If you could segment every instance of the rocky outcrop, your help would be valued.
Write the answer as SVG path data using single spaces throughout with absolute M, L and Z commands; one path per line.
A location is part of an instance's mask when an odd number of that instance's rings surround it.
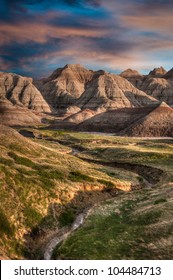
M 138 88 L 139 84 L 140 86 L 141 80 L 142 80 L 144 76 L 139 73 L 138 71 L 130 69 L 127 69 L 121 73 L 120 76 L 126 79 L 136 87 Z
M 83 109 L 99 110 L 100 111 L 110 110 L 120 108 L 125 108 L 140 107 L 145 106 L 154 102 L 158 102 L 154 98 L 149 96 L 145 93 L 141 91 L 136 88 L 130 83 L 125 79 L 119 76 L 107 73 L 105 73 L 89 82 L 86 89 L 77 101 L 75 105 Z
M 100 112 L 106 110 L 117 108 L 129 107 L 144 106 L 154 101 L 154 98 L 150 97 L 138 90 L 129 83 L 122 77 L 117 76 L 106 72 L 101 70 L 99 71 L 93 71 L 86 69 L 78 64 L 76 65 L 67 65 L 63 68 L 59 68 L 53 72 L 53 73 L 49 78 L 45 79 L 35 82 L 35 84 L 42 93 L 44 97 L 54 110 L 59 112 L 62 110 L 63 113 L 69 113 L 72 111 L 77 109 L 76 114 L 79 109 L 85 109 L 96 110 Z M 140 76 L 139 72 L 135 72 L 136 74 Z
M 158 68 L 155 68 L 151 71 L 149 73 L 150 76 L 159 77 L 163 77 L 167 72 L 162 66 Z
M 5 99 L 0 99 L 0 124 L 11 126 L 19 126 L 28 125 L 26 126 L 40 124 L 41 122 L 41 117 L 35 114 L 34 111 L 28 109 L 20 106 L 18 105 L 12 105 L 12 104 L 9 100 Z
M 85 109 L 64 119 L 65 122 L 68 122 L 78 124 L 86 120 L 92 118 L 95 114 L 96 116 L 96 111 L 94 111 L 89 109 Z
M 19 75 L 8 73 L 2 73 L 1 71 L 0 76 L 0 99 L 8 99 L 13 105 L 17 105 L 21 107 L 25 107 L 39 112 L 50 112 L 50 108 L 38 90 L 33 84 L 31 78 L 23 77 Z
M 166 102 L 169 106 L 173 106 L 173 81 L 162 78 L 159 78 L 147 77 L 140 83 L 142 84 L 138 87 L 143 91 L 146 92 L 148 95 L 153 97 L 162 102 Z
M 46 79 L 43 79 L 39 81 L 35 81 L 35 84 L 41 92 L 46 100 L 51 106 L 54 110 L 58 110 L 62 109 L 63 110 L 72 105 L 74 105 L 75 102 L 81 95 L 85 90 L 88 82 L 92 79 L 95 74 L 95 71 L 88 70 L 78 64 L 74 65 L 67 64 L 64 68 L 59 68 L 53 72 L 51 76 Z
M 140 119 L 128 127 L 123 131 L 119 134 L 123 135 L 132 136 L 138 137 L 136 136 L 143 137 L 173 137 L 173 121 L 172 123 L 173 117 L 173 109 L 169 107 L 166 103 L 162 102 L 161 104 L 144 117 Z
M 166 71 L 163 67 L 158 67 L 160 68 L 155 68 L 151 71 L 150 71 L 148 75 L 140 75 L 137 71 L 129 69 L 119 74 L 125 78 L 137 88 L 142 91 L 146 93 L 148 95 L 153 97 L 159 101 L 164 102 L 166 102 L 169 106 L 173 107 L 173 80 L 172 82 L 173 76 L 173 69 L 167 72 Z
M 83 131 L 104 132 L 113 133 L 117 133 L 124 129 L 133 123 L 142 118 L 148 115 L 157 105 L 150 105 L 150 106 L 139 108 L 123 108 L 114 110 L 110 110 L 103 113 L 98 114 L 89 119 L 86 120 L 77 125 L 75 129 Z
M 165 79 L 168 79 L 173 80 L 173 68 L 167 72 L 164 76 Z

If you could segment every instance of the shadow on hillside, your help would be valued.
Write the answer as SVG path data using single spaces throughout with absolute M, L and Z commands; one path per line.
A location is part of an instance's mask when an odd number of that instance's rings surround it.
M 74 122 L 62 121 L 56 121 L 47 128 L 49 129 L 67 129 L 71 130 L 97 132 L 113 133 L 117 133 L 122 130 L 126 128 L 133 123 L 144 117 L 152 111 L 156 106 L 156 104 L 155 104 L 153 105 L 152 105 L 140 108 L 128 108 L 112 109 L 102 113 L 100 113 L 78 124 Z

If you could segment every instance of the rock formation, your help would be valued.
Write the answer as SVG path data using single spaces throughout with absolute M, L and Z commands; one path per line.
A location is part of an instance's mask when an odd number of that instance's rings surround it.
M 173 68 L 167 72 L 164 76 L 165 79 L 169 79 L 172 80 L 173 78 Z
M 146 116 L 140 119 L 128 127 L 123 131 L 119 134 L 123 135 L 132 136 L 138 137 L 136 136 L 145 137 L 173 137 L 173 121 L 172 123 L 173 117 L 173 109 L 169 107 L 166 103 L 163 102 L 153 110 Z
M 163 67 L 158 67 L 160 68 L 155 68 L 151 71 L 150 71 L 148 75 L 140 75 L 137 71 L 128 69 L 120 74 L 120 76 L 122 76 L 128 80 L 130 82 L 137 88 L 142 91 L 162 102 L 166 102 L 169 106 L 173 107 L 173 81 L 170 79 L 173 79 L 173 69 L 167 72 L 166 71 Z M 137 77 L 137 73 L 139 74 Z
M 4 73 L 0 72 L 0 99 L 5 98 L 9 100 L 13 105 L 17 105 L 40 112 L 50 112 L 50 108 L 38 90 L 33 84 L 31 78 L 23 77 L 19 75 L 8 73 Z
M 96 115 L 84 121 L 77 125 L 76 125 L 75 129 L 83 131 L 103 132 L 114 133 L 119 133 L 119 132 L 138 120 L 146 116 L 158 105 L 154 104 L 146 107 L 138 108 L 123 108 L 114 110 L 110 110 Z
M 39 81 L 36 81 L 35 84 L 39 90 L 40 90 L 46 100 L 51 106 L 54 110 L 61 109 L 63 110 L 72 105 L 74 105 L 75 102 L 80 96 L 84 91 L 88 82 L 92 79 L 94 75 L 94 71 L 88 70 L 78 64 L 74 65 L 69 65 L 69 64 L 62 68 L 58 68 L 58 69 L 54 71 L 52 75 L 46 79 L 43 79 Z
M 65 122 L 68 122 L 78 124 L 86 120 L 92 118 L 95 114 L 96 116 L 96 112 L 92 110 L 88 109 L 85 109 L 81 111 L 76 113 L 71 116 L 64 119 Z
M 149 73 L 150 76 L 159 77 L 163 77 L 167 72 L 162 66 L 158 68 L 155 68 L 151 71 Z
M 123 78 L 112 74 L 107 73 L 101 70 L 99 71 L 94 71 L 88 70 L 81 66 L 82 65 L 76 64 L 78 65 L 67 65 L 63 68 L 59 68 L 53 72 L 53 73 L 49 78 L 40 80 L 35 82 L 35 84 L 41 92 L 46 100 L 56 112 L 62 109 L 63 113 L 68 112 L 66 113 L 73 112 L 75 109 L 74 113 L 78 112 L 78 108 L 84 109 L 88 109 L 100 111 L 117 108 L 128 107 L 143 106 L 148 104 L 154 101 L 153 97 L 148 97 L 146 94 L 141 92 L 134 87 Z M 138 71 L 136 75 L 139 75 Z
M 12 104 L 9 100 L 5 99 L 0 99 L 0 124 L 11 126 L 19 126 L 28 125 L 26 126 L 40 124 L 41 122 L 41 117 L 37 116 L 33 111 L 26 108 L 22 107 L 18 105 L 12 105 Z
M 140 91 L 136 88 L 129 82 L 125 79 L 119 76 L 107 73 L 103 73 L 105 74 L 99 76 L 88 83 L 87 88 L 77 101 L 75 105 L 83 109 L 99 110 L 99 112 L 119 108 L 128 108 L 145 106 L 154 102 L 158 102 L 154 98 L 149 96 L 145 92 Z
M 169 106 L 173 106 L 173 81 L 162 78 L 152 78 L 148 77 L 144 79 L 143 80 L 139 88 L 143 91 L 147 93 L 148 95 L 153 97 L 162 102 L 162 101 L 167 103 Z

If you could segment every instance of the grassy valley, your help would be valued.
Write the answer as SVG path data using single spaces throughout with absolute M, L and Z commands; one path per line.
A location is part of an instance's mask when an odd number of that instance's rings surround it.
M 60 229 L 71 225 L 77 215 L 86 209 L 94 207 L 83 226 L 75 232 L 55 250 L 53 258 L 70 259 L 109 259 L 116 258 L 120 259 L 127 258 L 168 258 L 172 256 L 171 246 L 172 246 L 171 232 L 172 227 L 171 206 L 173 183 L 172 167 L 173 157 L 173 143 L 171 139 L 164 139 L 160 140 L 127 138 L 103 135 L 41 129 L 29 129 L 33 139 L 29 139 L 21 135 L 12 129 L 2 126 L 0 136 L 0 170 L 1 212 L 0 249 L 2 257 L 15 259 L 32 258 L 43 258 L 44 246 Z M 166 246 L 167 250 L 163 250 L 162 244 Z

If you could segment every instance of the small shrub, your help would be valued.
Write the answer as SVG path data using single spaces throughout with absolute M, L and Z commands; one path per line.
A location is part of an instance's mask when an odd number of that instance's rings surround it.
M 97 181 L 102 184 L 110 188 L 113 188 L 114 187 L 114 183 L 113 183 L 110 181 L 109 181 L 102 179 L 98 179 Z
M 70 173 L 68 177 L 69 180 L 76 182 L 84 182 L 82 181 L 94 182 L 94 179 L 91 177 L 85 174 L 80 173 L 82 172 L 77 171 L 74 171 L 70 172 Z
M 72 209 L 68 209 L 62 213 L 61 214 L 59 218 L 60 227 L 61 226 L 63 226 L 61 227 L 70 225 L 74 222 L 75 218 L 75 211 Z
M 154 202 L 155 205 L 158 204 L 162 203 L 167 202 L 167 199 L 163 198 L 161 198 L 155 201 Z
M 4 158 L 0 158 L 0 164 L 3 164 L 11 167 L 12 165 L 13 167 L 13 161 L 9 159 Z
M 36 165 L 29 159 L 24 157 L 21 157 L 17 155 L 13 152 L 9 152 L 8 155 L 12 158 L 13 158 L 16 163 L 22 165 L 33 168 L 35 168 Z
M 28 227 L 33 227 L 37 225 L 37 224 L 41 222 L 42 218 L 42 215 L 35 209 L 31 207 L 25 207 L 24 211 L 25 223 Z
M 14 229 L 11 225 L 3 210 L 0 207 L 0 231 L 1 235 L 5 234 L 9 235 L 9 236 L 14 234 Z

